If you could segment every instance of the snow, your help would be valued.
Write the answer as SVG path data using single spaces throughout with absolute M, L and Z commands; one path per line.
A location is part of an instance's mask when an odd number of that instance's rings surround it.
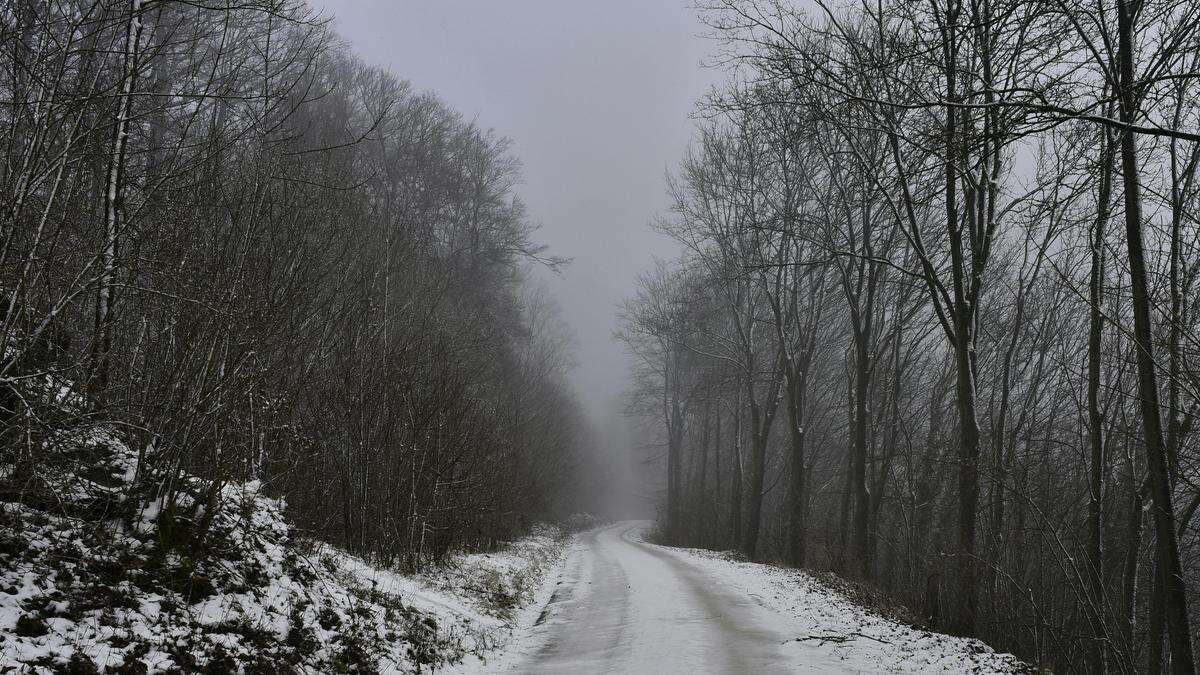
M 1004 673 L 1023 672 L 1027 667 L 1013 655 L 995 652 L 982 641 L 946 635 L 908 626 L 882 617 L 847 600 L 804 571 L 731 560 L 709 551 L 681 550 L 680 555 L 724 585 L 754 599 L 758 604 L 783 618 L 789 634 L 796 636 L 782 648 L 790 660 L 806 663 L 820 663 L 833 669 L 857 672 L 920 673 Z
M 68 460 L 48 464 L 37 478 L 57 500 L 54 514 L 25 503 L 0 502 L 0 672 L 184 671 L 243 672 L 423 672 L 472 658 L 478 664 L 494 648 L 507 644 L 521 614 L 559 563 L 569 540 L 561 531 L 547 527 L 497 553 L 457 555 L 417 576 L 404 576 L 320 543 L 298 537 L 286 521 L 286 503 L 264 496 L 259 482 L 221 485 L 205 537 L 199 544 L 191 537 L 212 484 L 195 477 L 182 477 L 186 490 L 172 506 L 150 484 L 136 484 L 138 457 L 111 428 L 96 426 L 63 431 L 53 444 Z M 84 456 L 90 469 L 84 473 L 73 465 Z M 185 533 L 178 544 L 169 544 L 172 531 Z M 105 517 L 95 517 L 97 503 Z
M 463 662 L 443 665 L 438 672 L 485 672 L 493 653 L 511 647 L 514 634 L 532 613 L 538 610 L 542 592 L 561 566 L 570 539 L 556 528 L 540 527 L 531 535 L 510 544 L 500 552 L 456 555 L 444 563 L 414 576 L 408 576 L 371 566 L 366 562 L 343 553 L 336 554 L 339 567 L 359 583 L 385 593 L 403 597 L 414 607 L 433 616 L 464 645 Z
M 534 632 L 535 625 L 545 610 L 561 581 L 569 558 L 574 558 L 578 543 L 573 539 L 569 548 L 559 548 L 556 552 L 556 557 L 539 566 L 536 581 L 529 585 L 525 602 L 512 614 L 502 629 L 493 633 L 494 640 L 489 651 L 469 655 L 460 663 L 447 666 L 444 672 L 453 675 L 482 675 L 513 670 L 523 662 L 531 648 L 540 644 L 538 636 Z
M 947 636 L 907 626 L 861 608 L 804 571 L 738 561 L 710 551 L 662 547 L 643 540 L 650 523 L 632 522 L 591 529 L 576 538 L 546 526 L 496 552 L 458 554 L 416 575 L 406 575 L 296 534 L 287 522 L 285 502 L 265 496 L 261 482 L 221 485 L 209 507 L 213 484 L 192 475 L 177 479 L 182 491 L 172 503 L 143 461 L 155 446 L 136 453 L 111 426 L 82 424 L 55 431 L 25 502 L 0 502 L 0 672 L 341 672 L 556 673 L 781 672 L 1011 673 L 1027 671 L 1026 665 L 975 640 Z M 75 405 L 70 386 L 50 379 L 39 385 L 64 406 Z M 572 530 L 590 526 L 589 517 L 573 519 Z M 10 475 L 13 465 L 0 460 L 0 476 Z M 200 522 L 208 523 L 202 537 L 194 536 Z
M 69 480 L 65 472 L 53 482 L 85 503 L 102 491 L 134 503 L 128 518 L 99 522 L 44 512 L 23 504 L 0 503 L 0 671 L 47 673 L 85 665 L 103 672 L 133 665 L 154 672 L 199 670 L 328 672 L 333 671 L 485 673 L 844 672 L 938 673 L 942 672 L 1011 673 L 1027 670 L 1014 656 L 995 653 L 979 641 L 942 635 L 897 623 L 858 606 L 803 571 L 738 561 L 710 551 L 662 547 L 643 540 L 649 523 L 624 523 L 593 529 L 573 539 L 555 528 L 542 528 L 498 552 L 459 554 L 417 575 L 405 575 L 323 544 L 298 538 L 286 522 L 284 501 L 265 497 L 258 482 L 223 486 L 215 503 L 208 557 L 186 548 L 162 549 L 159 534 L 161 521 L 173 511 L 162 499 L 116 486 Z M 105 476 L 132 476 L 127 463 L 133 455 L 112 431 L 94 430 L 75 434 L 76 443 L 104 446 Z M 208 483 L 189 477 L 195 484 L 190 501 L 199 505 Z
M 573 547 L 542 612 L 526 613 L 506 650 L 483 669 L 460 672 L 583 673 L 747 672 L 764 673 L 935 673 L 939 672 L 1012 673 L 1028 669 L 1011 655 L 998 654 L 977 640 L 951 637 L 901 625 L 853 604 L 803 571 L 732 560 L 714 552 L 657 546 L 643 541 L 648 523 L 621 523 L 584 534 Z

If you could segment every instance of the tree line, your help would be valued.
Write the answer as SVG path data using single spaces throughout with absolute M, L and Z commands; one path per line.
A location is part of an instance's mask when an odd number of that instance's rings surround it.
M 737 549 L 746 556 L 841 572 L 908 606 L 930 626 L 976 637 L 1054 671 L 1194 673 L 1200 557 L 1200 463 L 1195 425 L 1200 395 L 1196 282 L 1200 264 L 1200 108 L 1195 104 L 1200 68 L 1200 3 L 1147 0 L 875 0 L 840 4 L 816 0 L 806 10 L 774 0 L 716 0 L 698 8 L 713 31 L 729 81 L 699 103 L 694 143 L 669 181 L 670 210 L 654 224 L 681 245 L 684 255 L 645 274 L 623 310 L 620 334 L 636 360 L 629 408 L 658 429 L 654 455 L 666 466 L 662 537 L 678 544 Z
M 55 505 L 47 472 L 65 467 L 86 473 L 90 460 L 61 445 L 62 429 L 113 427 L 138 450 L 143 487 L 171 510 L 188 475 L 210 478 L 209 499 L 228 481 L 261 481 L 265 492 L 286 498 L 290 515 L 303 532 L 358 552 L 416 568 L 457 546 L 486 546 L 566 509 L 586 458 L 587 428 L 565 378 L 572 345 L 552 299 L 529 281 L 530 266 L 565 264 L 544 251 L 516 190 L 521 168 L 505 140 L 388 72 L 361 63 L 330 28 L 328 19 L 298 0 L 13 0 L 0 6 L 0 195 L 0 323 L 0 489 L 6 498 Z M 189 507 L 201 521 L 205 502 Z

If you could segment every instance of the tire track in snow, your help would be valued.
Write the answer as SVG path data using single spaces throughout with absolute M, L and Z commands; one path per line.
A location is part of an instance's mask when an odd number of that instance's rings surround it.
M 624 568 L 606 550 L 601 535 L 621 525 L 616 525 L 589 532 L 582 536 L 583 547 L 575 553 L 571 570 L 559 584 L 535 624 L 546 633 L 546 642 L 523 672 L 537 673 L 596 672 L 623 672 L 618 667 L 623 657 L 622 640 L 629 617 L 629 585 Z

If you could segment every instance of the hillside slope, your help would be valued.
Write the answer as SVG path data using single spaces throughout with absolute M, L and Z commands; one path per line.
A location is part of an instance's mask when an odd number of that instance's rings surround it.
M 144 673 L 153 672 L 422 672 L 494 649 L 508 640 L 517 613 L 560 559 L 568 537 L 558 530 L 544 529 L 496 554 L 459 555 L 419 576 L 403 576 L 300 536 L 287 523 L 283 501 L 266 498 L 259 483 L 218 485 L 185 475 L 173 501 L 161 496 L 161 483 L 140 474 L 139 457 L 111 428 L 99 426 L 63 432 L 53 443 L 59 463 L 42 463 L 35 475 L 23 476 L 13 463 L 0 467 L 0 478 L 25 490 L 4 492 L 0 507 L 0 672 Z

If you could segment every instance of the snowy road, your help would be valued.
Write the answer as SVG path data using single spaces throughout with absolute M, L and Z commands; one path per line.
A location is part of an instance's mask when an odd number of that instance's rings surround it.
M 541 596 L 544 607 L 534 620 L 539 604 L 531 604 L 526 625 L 498 657 L 465 672 L 553 673 L 558 674 L 630 673 L 654 675 L 724 673 L 1019 673 L 1021 664 L 1009 655 L 998 654 L 978 641 L 946 636 L 893 622 L 851 603 L 801 571 L 729 560 L 712 552 L 656 546 L 642 541 L 648 522 L 625 522 L 585 533 L 572 548 L 552 592 Z
M 792 637 L 779 632 L 788 622 L 747 596 L 736 592 L 689 560 L 686 554 L 643 543 L 640 535 L 645 523 L 622 523 L 585 534 L 560 583 L 533 632 L 542 647 L 519 669 L 526 673 L 796 673 L 800 664 L 792 663 L 780 647 Z

